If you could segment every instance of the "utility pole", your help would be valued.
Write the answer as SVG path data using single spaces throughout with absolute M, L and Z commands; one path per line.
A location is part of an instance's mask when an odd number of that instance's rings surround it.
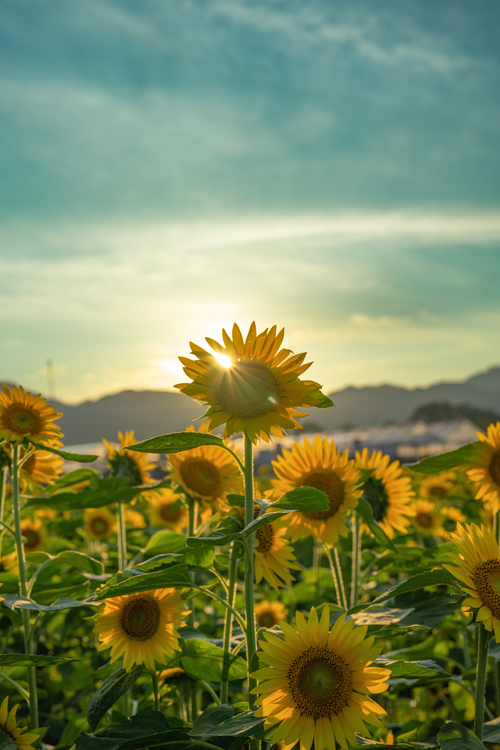
M 46 366 L 47 373 L 48 391 L 48 396 L 49 400 L 54 400 L 55 396 L 55 388 L 54 367 L 52 359 L 47 359 Z

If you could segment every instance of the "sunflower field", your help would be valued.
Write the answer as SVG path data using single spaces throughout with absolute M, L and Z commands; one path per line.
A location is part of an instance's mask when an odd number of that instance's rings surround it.
M 341 452 L 332 440 L 317 435 L 300 440 L 254 472 L 254 446 L 299 428 L 304 408 L 332 408 L 319 383 L 302 378 L 309 365 L 283 346 L 284 332 L 273 327 L 258 333 L 254 323 L 245 338 L 237 325 L 218 342 L 207 338 L 211 352 L 192 343 L 191 358 L 181 358 L 187 380 L 176 388 L 207 407 L 199 426 L 137 442 L 133 431 L 119 433 L 117 444 L 106 443 L 107 469 L 102 474 L 91 467 L 96 457 L 65 452 L 57 412 L 41 397 L 4 384 L 0 395 L 0 750 L 28 750 L 39 747 L 67 750 L 127 750 L 205 748 L 209 750 L 328 750 L 409 749 L 475 750 L 500 747 L 500 422 L 461 449 L 404 467 L 379 451 Z M 158 473 L 154 455 L 167 455 L 168 470 Z M 79 462 L 82 467 L 64 474 L 64 459 Z

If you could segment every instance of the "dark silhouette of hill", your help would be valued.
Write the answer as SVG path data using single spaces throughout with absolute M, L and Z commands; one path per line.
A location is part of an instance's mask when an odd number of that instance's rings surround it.
M 428 423 L 459 420 L 464 418 L 469 420 L 484 430 L 492 423 L 500 422 L 500 413 L 492 410 L 474 406 L 466 403 L 460 404 L 451 404 L 448 402 L 431 402 L 417 408 L 410 417 L 410 421 L 423 421 Z
M 445 402 L 452 406 L 467 405 L 499 414 L 500 410 L 500 367 L 496 367 L 476 375 L 462 382 L 444 382 L 425 388 L 410 389 L 388 385 L 365 387 L 348 387 L 329 394 L 337 407 L 324 410 L 312 408 L 304 423 L 314 423 L 315 428 L 331 431 L 341 429 L 347 424 L 357 427 L 375 426 L 390 422 L 404 422 L 410 420 L 417 409 L 426 405 Z M 128 390 L 93 401 L 86 401 L 73 407 L 56 401 L 50 402 L 64 415 L 59 422 L 65 436 L 65 445 L 74 445 L 100 441 L 103 437 L 114 441 L 118 430 L 134 429 L 138 440 L 169 432 L 182 431 L 196 419 L 204 413 L 205 408 L 182 394 L 170 391 L 134 391 Z

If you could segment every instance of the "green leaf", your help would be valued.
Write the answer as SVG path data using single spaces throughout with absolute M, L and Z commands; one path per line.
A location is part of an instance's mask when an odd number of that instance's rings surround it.
M 427 626 L 421 625 L 411 625 L 407 626 L 398 626 L 385 628 L 375 631 L 369 633 L 370 636 L 374 636 L 375 640 L 382 640 L 389 639 L 391 640 L 396 637 L 424 629 L 431 629 Z
M 17 750 L 17 745 L 15 741 L 8 735 L 1 730 L 0 731 L 0 750 Z
M 141 674 L 143 670 L 143 665 L 138 665 L 128 672 L 121 668 L 115 670 L 112 674 L 107 677 L 97 691 L 91 697 L 87 711 L 87 721 L 94 732 L 100 720 L 104 715 L 125 692 L 134 685 L 137 679 Z
M 104 563 L 86 555 L 84 553 L 73 550 L 64 550 L 53 557 L 48 553 L 29 553 L 30 562 L 39 563 L 47 563 L 50 559 L 51 565 L 47 564 L 46 569 L 51 568 L 53 563 L 59 573 L 63 564 L 76 568 L 80 570 L 84 570 L 93 575 L 99 575 L 103 573 L 104 569 Z
M 56 449 L 50 446 L 42 444 L 36 443 L 30 440 L 30 442 L 37 450 L 41 450 L 49 452 L 58 455 L 64 459 L 78 462 L 83 463 L 89 463 L 97 460 L 99 456 L 95 455 L 83 454 L 75 454 Z
M 493 720 L 485 723 L 483 727 L 483 739 L 488 742 L 492 743 L 496 743 L 500 742 L 500 717 Z
M 210 568 L 213 563 L 215 551 L 215 547 L 207 544 L 202 547 L 194 548 L 187 548 L 185 552 L 182 556 L 184 561 L 186 564 L 203 568 Z
M 80 661 L 80 660 L 62 656 L 33 655 L 13 653 L 9 653 L 7 654 L 0 654 L 0 666 L 33 666 L 46 667 L 69 662 Z
M 83 510 L 89 508 L 98 508 L 117 502 L 104 493 L 91 489 L 85 489 L 79 493 L 67 492 L 61 492 L 51 496 L 33 496 L 26 502 L 26 507 L 41 506 L 58 510 Z
M 191 583 L 189 578 L 187 565 L 183 564 L 177 564 L 168 569 L 157 572 L 142 574 L 131 577 L 119 583 L 107 586 L 97 592 L 94 596 L 89 598 L 86 602 L 91 602 L 95 600 L 100 601 L 110 597 L 120 596 L 130 594 L 161 588 L 180 588 L 189 587 Z
M 241 535 L 245 538 L 254 533 L 263 526 L 273 522 L 277 520 L 284 515 L 288 515 L 289 511 L 278 511 L 263 514 L 253 521 L 247 526 L 242 530 Z
M 424 573 L 420 573 L 411 577 L 390 589 L 384 594 L 380 596 L 371 602 L 357 606 L 351 609 L 348 614 L 353 614 L 366 608 L 386 601 L 397 595 L 424 588 L 428 586 L 443 585 L 449 585 L 456 586 L 456 579 L 444 569 L 438 569 Z
M 185 535 L 172 532 L 170 531 L 162 530 L 155 533 L 149 540 L 144 551 L 153 555 L 179 552 L 185 548 L 186 544 L 186 539 Z
M 2 603 L 10 609 L 14 610 L 16 609 L 42 611 L 56 611 L 93 604 L 92 602 L 85 600 L 74 600 L 66 597 L 62 597 L 50 605 L 41 605 L 29 598 L 18 595 L 11 594 L 5 596 Z
M 308 512 L 314 512 L 327 511 L 329 507 L 328 499 L 325 493 L 315 488 L 306 486 L 295 488 L 286 493 L 268 507 L 287 509 L 291 511 Z
M 230 506 L 235 507 L 245 507 L 245 500 L 244 496 L 237 494 L 233 494 L 231 493 L 226 496 L 226 501 Z
M 213 726 L 204 736 L 216 736 L 220 737 L 225 736 L 244 737 L 260 735 L 258 730 L 261 730 L 264 723 L 265 719 L 261 718 L 256 718 L 253 711 L 247 711 L 230 718 L 217 726 Z M 194 735 L 194 726 L 191 734 Z
M 308 396 L 309 399 L 313 399 L 315 403 L 312 405 L 318 408 L 327 408 L 331 407 L 336 406 L 333 402 L 329 397 L 322 393 L 322 391 L 318 389 L 318 390 L 314 392 Z
M 171 741 L 188 739 L 188 735 L 178 730 L 171 730 L 167 719 L 158 711 L 147 711 L 136 715 L 117 725 L 111 727 L 98 736 L 92 736 L 83 732 L 79 735 L 75 742 L 75 750 L 117 750 L 121 748 L 125 750 L 138 750 L 142 748 L 153 747 Z M 181 747 L 185 750 L 188 745 L 185 744 Z
M 466 445 L 456 450 L 439 455 L 424 459 L 417 463 L 407 467 L 413 472 L 424 474 L 437 474 L 459 466 L 469 464 L 473 459 L 476 447 L 482 444 L 478 441 Z
M 210 536 L 204 537 L 189 537 L 187 540 L 187 545 L 192 548 L 208 544 L 215 546 L 222 546 L 228 544 L 233 541 L 242 537 L 242 520 L 234 516 L 230 516 L 222 521 L 215 530 L 211 532 Z
M 203 433 L 189 432 L 181 432 L 179 433 L 170 433 L 160 436 L 154 437 L 131 446 L 127 446 L 128 450 L 145 453 L 168 454 L 181 452 L 201 446 L 217 446 L 225 449 L 224 441 L 217 436 Z
M 372 508 L 368 501 L 364 497 L 360 497 L 355 510 L 361 517 L 380 544 L 385 548 L 389 548 L 395 552 L 395 548 L 394 544 L 374 518 Z
M 223 649 L 207 641 L 199 639 L 187 639 L 182 643 L 181 665 L 185 672 L 194 679 L 212 682 L 219 682 L 222 677 L 224 654 Z M 229 654 L 228 658 L 230 663 L 228 679 L 233 680 L 244 679 L 247 674 L 247 665 L 245 660 L 237 655 Z
M 448 722 L 439 729 L 438 736 L 438 741 L 442 750 L 486 750 L 485 746 L 476 736 L 472 731 L 461 725 L 454 722 Z
M 97 472 L 93 469 L 87 468 L 81 468 L 70 472 L 64 475 L 54 482 L 54 484 L 49 486 L 46 493 L 51 495 L 60 490 L 85 481 L 89 481 L 99 476 Z
M 433 677 L 437 677 L 441 679 L 444 677 L 450 677 L 449 673 L 432 660 L 411 661 L 397 660 L 392 660 L 380 657 L 376 661 L 377 666 L 386 667 L 390 669 L 392 678 L 409 679 L 413 679 Z
M 216 727 L 232 717 L 234 714 L 234 709 L 229 704 L 223 704 L 206 709 L 198 716 L 193 725 L 190 735 L 196 737 L 202 737 L 210 734 L 212 729 Z

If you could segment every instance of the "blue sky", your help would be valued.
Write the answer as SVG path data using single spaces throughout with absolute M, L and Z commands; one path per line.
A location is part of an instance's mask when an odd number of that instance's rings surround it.
M 400 0 L 378 2 L 218 0 L 72 0 L 2 0 L 0 7 L 0 139 L 2 154 L 0 177 L 0 376 L 46 392 L 45 361 L 54 359 L 57 397 L 74 402 L 127 388 L 170 388 L 182 378 L 175 358 L 188 352 L 188 340 L 200 342 L 234 323 L 285 326 L 289 348 L 307 352 L 315 363 L 309 373 L 328 389 L 385 382 L 413 385 L 461 378 L 499 362 L 500 195 L 500 64 L 498 48 L 500 8 L 496 2 Z

